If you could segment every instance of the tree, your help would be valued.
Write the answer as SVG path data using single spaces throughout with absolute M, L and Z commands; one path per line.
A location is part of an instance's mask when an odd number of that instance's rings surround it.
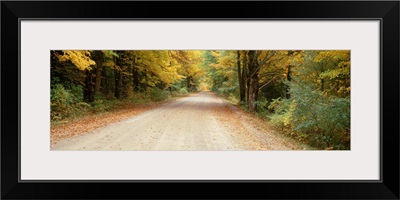
M 258 59 L 257 51 L 251 50 L 250 50 L 248 54 L 249 58 L 249 63 L 248 67 L 249 71 L 249 76 L 248 97 L 248 106 L 249 110 L 253 112 L 257 111 L 257 108 L 255 102 L 257 101 L 258 97 L 258 91 L 259 87 L 258 83 L 259 79 L 258 74 L 261 68 Z
M 314 57 L 314 62 L 324 66 L 324 70 L 319 75 L 321 82 L 321 91 L 333 95 L 340 97 L 350 97 L 350 51 L 344 50 L 332 50 L 330 51 L 319 51 L 315 58 Z
M 312 146 L 322 149 L 326 148 L 331 149 L 350 149 L 350 51 L 342 50 L 308 50 L 306 51 L 294 51 L 288 52 L 287 57 L 281 61 L 287 66 L 285 85 L 286 83 L 289 95 L 284 98 L 275 99 L 270 105 L 270 109 L 275 111 L 271 116 L 271 121 L 278 129 L 303 142 L 306 142 Z
M 239 50 L 237 50 L 237 59 L 236 57 L 237 63 L 237 69 L 239 85 L 239 94 L 240 102 L 245 102 L 246 95 L 245 94 L 246 91 L 244 75 L 245 66 L 244 65 L 242 61 L 243 59 L 241 57 L 241 51 Z M 243 64 L 243 66 L 241 65 Z
M 92 83 L 92 66 L 96 64 L 95 61 L 92 60 L 91 55 L 91 51 L 85 50 L 66 50 L 61 52 L 64 54 L 58 54 L 56 55 L 61 62 L 65 62 L 69 61 L 73 63 L 79 70 L 84 71 L 85 71 L 84 89 L 84 93 L 83 98 L 84 96 L 84 101 L 88 102 L 92 102 L 94 99 L 94 89 Z
M 94 94 L 99 93 L 100 91 L 101 83 L 102 75 L 101 77 L 103 67 L 104 53 L 101 51 L 94 51 L 92 54 L 93 59 L 95 62 L 96 63 L 95 68 L 95 79 Z
M 92 70 L 91 65 L 95 65 L 96 64 L 91 58 L 91 51 L 87 50 L 63 50 L 62 53 L 64 54 L 58 54 L 58 52 L 56 52 L 56 55 L 61 62 L 71 61 L 79 70 Z
M 201 54 L 199 51 L 177 50 L 175 51 L 170 51 L 170 54 L 176 64 L 180 66 L 179 67 L 178 73 L 182 75 L 179 77 L 184 77 L 186 80 L 186 86 L 188 91 L 195 91 L 198 85 L 198 81 L 202 74 L 203 74 L 201 68 L 200 70 L 201 60 L 202 62 Z
M 227 50 L 222 50 L 220 51 L 216 50 L 214 51 L 210 51 L 210 55 L 213 59 L 207 59 L 213 61 L 208 63 L 209 69 L 207 73 L 210 77 L 212 81 L 211 85 L 213 90 L 218 92 L 224 95 L 236 98 L 239 94 L 239 90 L 237 66 L 237 51 Z
M 259 82 L 259 74 L 263 67 L 270 66 L 272 66 L 273 62 L 274 62 L 278 59 L 274 59 L 274 57 L 277 53 L 277 51 L 271 50 L 250 50 L 248 53 L 248 72 L 249 76 L 248 77 L 249 81 L 248 86 L 248 106 L 250 111 L 255 112 L 257 111 L 257 108 L 256 103 L 258 99 L 258 95 L 260 87 Z
M 344 50 L 328 50 L 324 51 L 305 51 L 303 55 L 304 62 L 299 64 L 297 72 L 299 77 L 304 81 L 309 84 L 318 88 L 322 92 L 326 94 L 333 95 L 340 97 L 348 97 L 350 94 L 350 51 Z

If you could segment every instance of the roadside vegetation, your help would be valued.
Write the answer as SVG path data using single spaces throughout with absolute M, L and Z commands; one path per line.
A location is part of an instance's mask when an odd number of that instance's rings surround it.
M 187 94 L 196 90 L 201 72 L 197 65 L 200 61 L 196 52 L 186 51 L 115 51 L 107 50 L 97 51 L 69 50 L 67 51 L 51 51 L 51 121 L 55 122 L 73 117 L 106 112 L 131 105 L 139 105 L 162 101 Z
M 270 50 L 266 51 L 208 51 L 203 53 L 204 65 L 207 70 L 212 90 L 227 98 L 231 102 L 235 103 L 245 110 L 264 119 L 266 123 L 272 124 L 280 133 L 318 149 L 341 150 L 350 149 L 350 51 L 344 50 L 314 50 L 305 51 L 301 50 L 277 51 Z
M 211 90 L 226 98 L 243 109 L 263 119 L 266 123 L 270 124 L 281 134 L 318 149 L 341 150 L 350 149 L 350 51 L 346 50 L 205 50 L 201 51 L 187 50 L 77 50 L 55 50 L 50 52 L 51 58 L 51 120 L 53 124 L 72 118 L 105 113 L 134 106 L 146 105 L 167 100 L 201 90 Z

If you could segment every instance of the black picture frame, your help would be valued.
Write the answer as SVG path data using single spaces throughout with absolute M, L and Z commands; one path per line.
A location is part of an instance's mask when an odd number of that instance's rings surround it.
M 170 1 L 114 1 L 1 1 L 1 150 L 1 199 L 119 199 L 123 198 L 136 199 L 194 199 L 216 198 L 235 199 L 251 199 L 255 198 L 270 199 L 399 199 L 399 11 L 400 1 L 254 1 L 250 2 L 240 1 Z M 18 79 L 19 67 L 19 22 L 20 18 L 29 19 L 139 19 L 177 19 L 188 20 L 239 19 L 334 19 L 338 20 L 359 19 L 381 19 L 381 114 L 381 168 L 382 180 L 377 182 L 360 181 L 354 182 L 282 181 L 172 181 L 114 182 L 79 181 L 41 182 L 19 182 L 19 130 L 20 96 Z

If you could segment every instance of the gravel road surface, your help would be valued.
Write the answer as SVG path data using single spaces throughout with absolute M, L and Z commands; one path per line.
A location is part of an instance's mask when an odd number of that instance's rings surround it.
M 210 150 L 214 151 L 219 150 L 292 150 L 300 148 L 282 138 L 266 127 L 260 126 L 255 117 L 226 102 L 222 99 L 212 92 L 204 91 L 187 96 L 162 105 L 119 122 L 110 124 L 84 134 L 57 142 L 50 150 L 195 150 L 206 151 Z

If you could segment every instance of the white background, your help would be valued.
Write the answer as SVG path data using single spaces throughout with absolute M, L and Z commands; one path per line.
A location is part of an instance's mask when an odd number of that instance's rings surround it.
M 303 180 L 379 180 L 379 21 L 26 21 L 22 20 L 21 27 L 21 180 L 45 180 L 96 180 L 187 179 L 228 179 Z M 351 151 L 50 151 L 50 51 L 63 49 L 243 49 L 346 49 L 351 51 Z

